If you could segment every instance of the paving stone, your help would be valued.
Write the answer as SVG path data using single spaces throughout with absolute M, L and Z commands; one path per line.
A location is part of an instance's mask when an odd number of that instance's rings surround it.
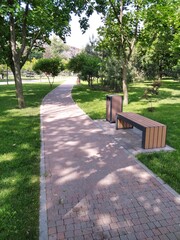
M 54 235 L 49 235 L 49 240 L 56 240 L 56 234 Z
M 169 233 L 165 235 L 170 239 L 168 240 L 177 240 L 178 239 L 176 234 L 172 233 Z M 180 236 L 180 235 L 179 234 L 179 236 Z M 180 238 L 179 237 L 179 239 L 180 239 Z
M 119 239 L 122 240 L 128 240 L 128 237 L 126 235 L 122 235 L 121 237 L 121 234 Z
M 145 231 L 146 236 L 149 237 L 153 237 L 154 235 L 153 231 L 152 230 L 149 230 Z
M 166 236 L 168 235 L 163 234 L 165 235 L 161 235 L 159 236 L 160 240 L 168 240 L 170 239 Z
M 119 233 L 118 230 L 114 229 L 113 230 L 109 230 L 110 236 L 111 236 L 110 239 L 114 237 L 119 237 Z M 124 234 L 123 233 L 123 235 L 124 235 Z
M 137 240 L 136 236 L 134 235 L 136 234 L 127 234 L 127 236 L 128 240 Z
M 176 239 L 180 240 L 180 231 L 176 232 L 173 234 L 178 238 Z
M 58 233 L 57 235 L 57 239 L 60 240 L 65 240 L 65 236 L 64 233 Z

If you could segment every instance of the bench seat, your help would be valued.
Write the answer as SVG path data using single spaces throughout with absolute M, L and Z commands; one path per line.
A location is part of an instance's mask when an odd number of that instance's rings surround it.
M 138 114 L 130 112 L 122 112 L 116 114 L 116 129 L 129 128 L 133 128 L 133 126 L 137 128 L 142 131 L 142 148 L 147 149 L 157 148 L 161 148 L 165 147 L 166 143 L 166 125 L 160 123 Z

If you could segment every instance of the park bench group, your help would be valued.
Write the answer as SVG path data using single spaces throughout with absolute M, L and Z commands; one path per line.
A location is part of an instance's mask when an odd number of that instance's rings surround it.
M 126 129 L 135 127 L 140 130 L 142 131 L 142 148 L 146 149 L 161 148 L 165 147 L 166 145 L 166 125 L 160 123 L 138 114 L 130 112 L 123 112 L 122 109 L 122 97 L 118 96 L 107 96 L 106 107 L 106 120 L 110 121 L 111 122 L 116 122 L 116 129 Z M 118 112 L 116 111 L 121 110 Z

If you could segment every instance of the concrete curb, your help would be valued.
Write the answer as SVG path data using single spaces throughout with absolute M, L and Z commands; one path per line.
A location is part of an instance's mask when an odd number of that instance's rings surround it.
M 133 156 L 136 162 L 144 169 L 153 177 L 164 187 L 165 187 L 167 191 L 171 192 L 179 203 L 180 203 L 180 195 L 173 189 L 167 184 L 159 177 L 155 174 L 141 162 L 136 158 Z
M 46 201 L 46 195 L 45 170 L 44 153 L 44 144 L 42 140 L 43 139 L 43 135 L 42 118 L 42 105 L 44 100 L 44 98 L 40 107 L 40 126 L 41 132 L 40 130 L 41 140 L 41 147 L 40 164 L 40 202 L 39 219 L 39 240 L 48 240 L 47 216 Z

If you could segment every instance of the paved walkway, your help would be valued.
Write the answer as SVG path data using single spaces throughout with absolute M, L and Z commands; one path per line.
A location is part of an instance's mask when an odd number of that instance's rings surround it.
M 41 168 L 42 172 L 41 199 L 40 240 L 68 239 L 87 240 L 109 239 L 136 240 L 166 240 L 180 239 L 180 204 L 179 197 L 166 188 L 137 162 L 134 156 L 124 149 L 119 147 L 113 136 L 106 133 L 98 126 L 97 122 L 92 121 L 73 101 L 70 93 L 73 85 L 73 81 L 69 81 L 57 88 L 45 97 L 41 108 L 42 132 L 42 163 Z M 43 204 L 46 199 L 46 212 Z M 43 191 L 44 186 L 46 189 L 46 196 Z M 45 183 L 42 182 L 45 176 Z M 45 163 L 45 170 L 43 163 Z

